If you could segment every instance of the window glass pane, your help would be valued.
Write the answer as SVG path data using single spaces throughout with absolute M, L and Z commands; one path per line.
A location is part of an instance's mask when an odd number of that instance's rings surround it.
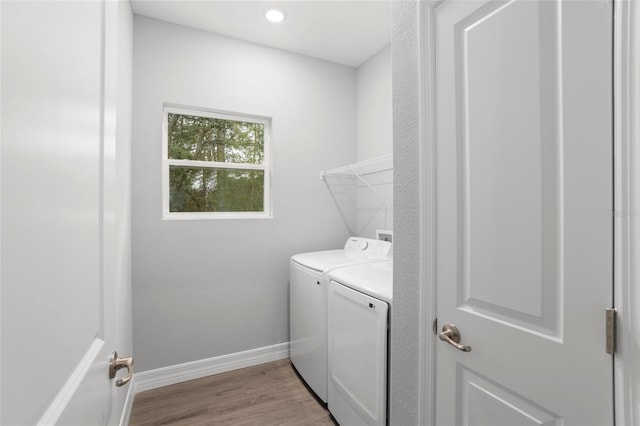
M 170 191 L 169 212 L 264 212 L 264 170 L 254 170 L 207 168 L 197 168 L 170 166 Z
M 169 159 L 209 161 L 232 163 L 263 164 L 264 159 L 264 124 L 190 115 L 168 113 L 168 147 Z

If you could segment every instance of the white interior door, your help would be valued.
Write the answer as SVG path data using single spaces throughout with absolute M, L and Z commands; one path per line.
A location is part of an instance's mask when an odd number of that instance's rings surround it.
M 107 43 L 105 36 L 107 1 L 2 1 L 0 5 L 2 52 L 1 66 L 2 100 L 1 178 L 2 314 L 2 391 L 0 424 L 31 424 L 100 425 L 109 422 L 114 382 L 108 378 L 108 360 L 113 349 L 115 303 L 112 263 L 115 253 L 113 238 L 115 140 L 109 70 L 105 69 Z
M 510 426 L 527 425 L 608 425 L 613 423 L 612 358 L 605 353 L 605 309 L 612 304 L 612 96 L 611 87 L 612 3 L 606 0 L 578 1 L 468 1 L 446 0 L 434 6 L 437 181 L 437 254 L 436 259 L 438 332 L 446 322 L 457 326 L 461 334 L 461 344 L 471 346 L 466 353 L 443 341 L 437 342 L 436 415 L 438 425 Z

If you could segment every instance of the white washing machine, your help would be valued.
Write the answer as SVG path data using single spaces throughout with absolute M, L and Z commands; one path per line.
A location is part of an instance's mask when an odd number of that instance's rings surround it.
M 392 271 L 392 260 L 351 266 L 333 271 L 329 274 L 328 318 L 328 409 L 339 424 L 347 426 L 368 425 L 383 425 L 387 424 L 388 358 L 388 335 L 393 286 Z
M 327 403 L 327 311 L 328 289 L 328 273 L 336 268 L 388 258 L 392 255 L 392 246 L 390 242 L 350 236 L 343 249 L 304 253 L 292 256 L 290 264 L 290 358 L 297 371 L 309 386 L 323 402 Z

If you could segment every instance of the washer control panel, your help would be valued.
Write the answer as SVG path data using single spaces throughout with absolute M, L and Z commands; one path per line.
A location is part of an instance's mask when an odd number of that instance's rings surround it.
M 363 259 L 371 259 L 392 257 L 392 243 L 385 241 L 360 237 L 350 237 L 345 244 L 344 250 L 350 256 L 351 256 Z

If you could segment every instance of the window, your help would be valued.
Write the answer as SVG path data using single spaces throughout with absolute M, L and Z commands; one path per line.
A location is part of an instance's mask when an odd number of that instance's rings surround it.
M 270 177 L 269 162 L 269 148 L 270 120 L 265 118 L 165 106 L 163 128 L 163 217 L 167 219 L 190 218 L 253 218 L 270 217 L 269 186 Z

